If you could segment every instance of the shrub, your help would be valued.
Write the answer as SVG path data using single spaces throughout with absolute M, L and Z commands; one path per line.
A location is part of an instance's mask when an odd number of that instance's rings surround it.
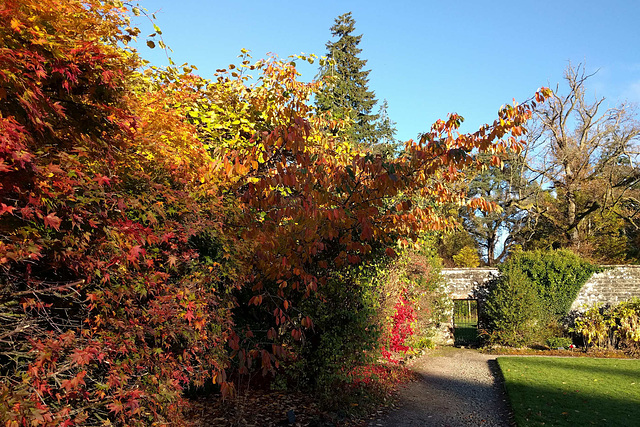
M 378 264 L 372 264 L 365 268 L 357 268 L 353 267 L 335 275 L 328 283 L 301 303 L 301 310 L 309 315 L 313 320 L 313 329 L 305 332 L 305 341 L 288 343 L 293 348 L 297 348 L 298 356 L 294 363 L 287 364 L 283 374 L 294 388 L 310 389 L 322 394 L 333 393 L 337 386 L 349 381 L 350 372 L 357 367 L 371 362 L 377 357 L 381 332 L 375 320 L 379 307 L 379 292 L 378 288 L 382 266 Z
M 501 277 L 496 282 L 487 299 L 484 312 L 489 330 L 489 341 L 493 343 L 517 347 L 529 344 L 540 339 L 546 322 L 546 318 L 542 303 L 534 283 L 529 279 L 527 275 L 517 268 L 513 268 L 504 271 Z
M 196 139 L 196 128 L 185 121 L 183 111 L 165 106 L 179 104 L 173 92 L 149 75 L 145 78 L 135 70 L 140 63 L 136 55 L 122 48 L 136 31 L 128 27 L 124 8 L 111 1 L 4 1 L 0 7 L 0 98 L 0 170 L 2 174 L 0 228 L 0 379 L 0 418 L 2 425 L 140 425 L 180 423 L 182 388 L 191 382 L 198 384 L 213 376 L 222 390 L 227 390 L 226 373 L 230 358 L 225 345 L 234 325 L 227 306 L 234 304 L 228 293 L 217 291 L 247 280 L 234 265 L 246 244 L 224 229 L 221 219 L 231 214 L 218 195 L 201 184 L 204 176 L 219 177 L 204 144 Z M 191 236 L 206 232 L 221 250 L 204 258 L 189 242 Z
M 414 352 L 434 340 L 438 330 L 443 322 L 447 321 L 451 302 L 448 296 L 440 274 L 441 261 L 436 252 L 434 242 L 427 238 L 420 241 L 418 248 L 403 250 L 399 258 L 388 272 L 381 295 L 381 313 L 378 321 L 382 326 L 383 332 L 382 340 L 383 347 L 387 350 L 386 354 L 389 359 L 393 359 L 390 353 L 400 351 L 399 347 L 394 348 L 393 344 L 401 341 L 405 347 L 404 352 Z M 412 330 L 402 339 L 399 334 L 402 328 L 400 324 L 407 323 L 400 320 L 413 318 L 407 326 Z
M 570 330 L 578 335 L 583 341 L 584 348 L 586 349 L 591 346 L 600 347 L 613 347 L 613 338 L 612 329 L 613 325 L 607 312 L 608 308 L 604 306 L 600 306 L 596 305 L 591 307 L 587 310 L 576 317 Z
M 637 354 L 640 350 L 640 298 L 634 298 L 612 306 L 606 306 L 596 305 L 577 315 L 573 321 L 570 331 L 576 334 L 578 338 L 582 339 L 585 349 L 589 347 L 622 349 L 632 354 Z
M 538 250 L 527 252 L 518 252 L 500 267 L 502 273 L 507 270 L 517 269 L 523 272 L 532 282 L 548 311 L 552 316 L 559 317 L 566 315 L 581 288 L 594 272 L 599 271 L 598 266 L 594 265 L 568 250 L 559 250 L 547 251 Z
M 615 308 L 614 313 L 616 320 L 617 333 L 620 341 L 620 346 L 633 353 L 637 354 L 640 350 L 640 298 L 635 298 L 622 302 Z
M 551 348 L 568 348 L 573 342 L 571 338 L 565 337 L 549 337 L 546 341 L 547 346 Z
M 529 252 L 518 251 L 506 262 L 499 267 L 502 275 L 494 289 L 490 290 L 486 308 L 483 314 L 488 325 L 490 341 L 507 345 L 523 345 L 538 342 L 546 336 L 556 336 L 562 333 L 558 326 L 560 318 L 566 315 L 579 290 L 587 280 L 598 268 L 568 250 L 550 251 L 537 250 Z

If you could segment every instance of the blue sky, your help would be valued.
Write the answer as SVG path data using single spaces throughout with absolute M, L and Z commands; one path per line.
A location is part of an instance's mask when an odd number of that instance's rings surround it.
M 464 131 L 473 131 L 483 123 L 493 121 L 500 106 L 514 99 L 521 101 L 531 97 L 539 86 L 555 86 L 562 81 L 563 71 L 569 63 L 586 63 L 587 71 L 598 71 L 587 86 L 591 96 L 605 96 L 610 106 L 623 101 L 640 102 L 640 0 L 595 1 L 591 0 L 443 1 L 286 1 L 246 0 L 237 2 L 190 0 L 143 0 L 139 5 L 156 14 L 158 26 L 162 29 L 164 40 L 174 51 L 171 55 L 177 65 L 186 62 L 196 65 L 202 77 L 211 77 L 215 69 L 236 62 L 241 48 L 249 49 L 255 60 L 266 57 L 269 51 L 283 57 L 302 53 L 324 55 L 326 42 L 331 39 L 330 28 L 338 15 L 351 11 L 356 22 L 356 34 L 363 34 L 361 58 L 368 60 L 367 69 L 371 69 L 369 86 L 379 100 L 388 99 L 390 118 L 397 122 L 398 139 L 406 140 L 429 128 L 434 121 L 454 111 L 465 117 Z M 159 67 L 168 64 L 162 51 L 139 47 L 140 54 Z M 300 67 L 303 80 L 312 80 L 317 72 L 316 65 Z M 146 35 L 150 23 L 138 21 Z

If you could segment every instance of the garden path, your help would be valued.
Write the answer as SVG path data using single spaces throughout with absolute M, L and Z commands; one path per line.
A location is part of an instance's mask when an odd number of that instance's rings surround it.
M 446 427 L 473 426 L 499 427 L 512 425 L 511 417 L 496 360 L 496 356 L 483 354 L 475 350 L 450 347 L 443 347 L 431 351 L 410 363 L 410 367 L 419 375 L 419 380 L 411 383 L 401 390 L 399 396 L 399 408 L 388 414 L 370 422 L 369 427 L 388 427 L 431 426 Z

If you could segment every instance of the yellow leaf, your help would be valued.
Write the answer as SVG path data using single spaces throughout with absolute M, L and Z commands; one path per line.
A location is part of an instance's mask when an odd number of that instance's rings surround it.
M 20 31 L 21 24 L 17 19 L 13 18 L 12 17 L 10 25 L 12 29 L 17 32 Z

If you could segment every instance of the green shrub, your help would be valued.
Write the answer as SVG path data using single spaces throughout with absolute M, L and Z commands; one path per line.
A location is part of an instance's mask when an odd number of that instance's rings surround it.
M 546 341 L 546 345 L 551 348 L 568 348 L 573 342 L 571 338 L 565 337 L 549 337 Z
M 299 358 L 286 366 L 285 371 L 280 373 L 286 377 L 290 387 L 315 391 L 322 398 L 332 393 L 335 388 L 349 381 L 349 375 L 354 368 L 370 362 L 377 356 L 381 329 L 375 320 L 380 306 L 379 290 L 381 277 L 384 273 L 384 266 L 372 264 L 367 267 L 349 267 L 338 273 L 315 293 L 300 302 L 301 311 L 313 318 L 314 328 L 305 333 L 305 339 L 301 342 L 292 342 L 288 344 L 298 349 Z
M 526 274 L 516 268 L 502 271 L 502 276 L 498 279 L 489 294 L 485 305 L 484 314 L 489 332 L 488 338 L 490 343 L 518 347 L 530 344 L 539 340 L 544 330 L 546 322 L 545 311 L 535 285 Z
M 518 251 L 506 262 L 499 267 L 501 276 L 496 285 L 489 293 L 487 306 L 482 314 L 488 328 L 490 342 L 513 346 L 530 345 L 536 343 L 544 342 L 544 338 L 562 335 L 563 331 L 559 324 L 560 319 L 567 314 L 580 289 L 598 267 L 584 260 L 577 255 L 567 250 L 549 251 L 536 250 L 528 252 Z
M 524 273 L 534 285 L 549 314 L 558 318 L 567 314 L 580 289 L 595 271 L 599 271 L 599 267 L 583 259 L 569 250 L 555 250 L 549 251 L 535 250 L 537 251 L 518 252 L 500 267 L 501 273 L 508 270 L 517 269 Z

